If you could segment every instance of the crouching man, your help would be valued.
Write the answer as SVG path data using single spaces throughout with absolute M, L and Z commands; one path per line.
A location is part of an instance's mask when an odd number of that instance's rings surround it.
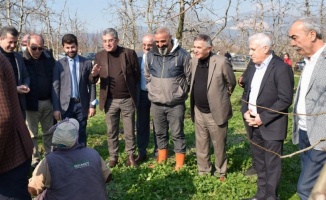
M 107 196 L 105 184 L 112 179 L 112 175 L 110 171 L 106 166 L 103 160 L 98 153 L 98 152 L 90 148 L 86 148 L 82 145 L 78 143 L 78 136 L 79 124 L 77 120 L 71 118 L 67 118 L 58 124 L 54 131 L 52 141 L 54 147 L 53 151 L 44 158 L 35 169 L 29 183 L 28 188 L 29 193 L 33 196 L 38 196 L 38 199 L 99 199 L 97 200 L 107 199 Z

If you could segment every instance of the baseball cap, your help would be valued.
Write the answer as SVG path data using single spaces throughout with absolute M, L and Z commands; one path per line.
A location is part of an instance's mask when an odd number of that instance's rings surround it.
M 70 148 L 75 145 L 76 141 L 78 140 L 78 136 L 79 124 L 77 120 L 73 118 L 68 118 L 64 120 L 58 125 L 57 126 L 53 134 L 52 140 L 52 144 L 53 144 L 59 148 Z

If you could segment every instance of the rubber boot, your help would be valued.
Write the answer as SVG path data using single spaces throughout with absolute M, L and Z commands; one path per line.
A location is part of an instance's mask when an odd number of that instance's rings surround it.
M 183 167 L 185 159 L 185 153 L 176 153 L 175 156 L 176 160 L 175 171 L 177 171 L 181 169 Z
M 166 161 L 168 157 L 168 150 L 166 149 L 158 149 L 158 153 L 157 160 L 158 163 L 161 163 Z

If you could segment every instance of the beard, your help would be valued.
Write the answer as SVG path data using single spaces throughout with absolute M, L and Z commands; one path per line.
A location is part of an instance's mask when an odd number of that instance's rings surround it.
M 159 53 L 164 56 L 165 55 L 167 54 L 168 48 L 166 47 L 161 47 L 163 48 L 158 48 Z

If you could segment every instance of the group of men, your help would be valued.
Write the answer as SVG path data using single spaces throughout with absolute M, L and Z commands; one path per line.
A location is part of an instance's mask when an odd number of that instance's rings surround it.
M 11 197 L 21 199 L 30 199 L 29 193 L 33 195 L 43 194 L 49 197 L 56 194 L 58 184 L 76 184 L 80 181 L 63 182 L 51 172 L 64 176 L 64 172 L 56 169 L 66 166 L 56 163 L 62 157 L 72 159 L 73 154 L 83 155 L 90 159 L 80 164 L 77 156 L 73 161 L 75 169 L 91 166 L 89 162 L 96 163 L 96 169 L 103 171 L 103 175 L 97 173 L 96 178 L 104 177 L 103 184 L 111 179 L 110 173 L 97 154 L 87 147 L 87 136 L 86 132 L 87 118 L 95 115 L 96 97 L 95 85 L 100 79 L 99 109 L 105 112 L 110 167 L 116 167 L 119 160 L 119 123 L 121 114 L 124 130 L 125 150 L 128 155 L 126 165 L 136 167 L 147 159 L 150 128 L 150 114 L 152 115 L 158 152 L 157 163 L 161 164 L 168 159 L 169 128 L 173 142 L 176 163 L 174 168 L 177 172 L 184 166 L 186 151 L 186 144 L 184 130 L 185 101 L 190 93 L 191 118 L 195 124 L 196 152 L 198 175 L 214 174 L 222 182 L 226 180 L 227 166 L 226 145 L 228 121 L 232 116 L 232 110 L 230 97 L 237 83 L 229 60 L 222 56 L 212 54 L 212 40 L 208 35 L 200 34 L 194 38 L 193 46 L 194 58 L 184 49 L 165 27 L 158 28 L 153 34 L 146 34 L 143 38 L 143 55 L 138 57 L 135 51 L 118 45 L 119 39 L 117 31 L 111 27 L 102 32 L 103 50 L 97 53 L 93 64 L 78 54 L 78 41 L 74 34 L 65 34 L 62 39 L 62 46 L 67 56 L 56 62 L 44 49 L 44 39 L 39 34 L 30 34 L 27 39 L 27 47 L 22 56 L 14 51 L 17 45 L 18 31 L 11 27 L 3 27 L 0 32 L 1 88 L 0 108 L 6 116 L 0 118 L 0 159 L 5 162 L 0 162 L 0 197 Z M 278 57 L 272 53 L 272 39 L 262 32 L 249 37 L 249 53 L 252 61 L 242 77 L 241 84 L 244 88 L 241 110 L 248 136 L 252 142 L 251 149 L 256 170 L 258 175 L 256 195 L 249 199 L 268 200 L 278 199 L 277 189 L 281 174 L 281 159 L 277 156 L 282 154 L 283 144 L 287 134 L 288 109 L 292 103 L 294 83 L 292 70 Z M 320 27 L 307 19 L 301 19 L 294 22 L 289 31 L 292 45 L 298 53 L 304 56 L 307 64 L 299 82 L 294 102 L 294 111 L 301 115 L 294 115 L 294 126 L 293 139 L 302 149 L 313 144 L 326 135 L 323 131 L 324 116 L 317 114 L 324 112 L 325 89 L 323 65 L 326 57 Z M 326 159 L 325 144 L 321 143 L 314 148 L 301 154 L 302 171 L 298 185 L 298 193 L 301 199 L 307 199 Z M 40 161 L 37 142 L 38 123 L 41 123 L 46 154 L 46 158 Z M 35 169 L 28 192 L 25 187 L 31 162 Z M 215 162 L 213 167 L 210 159 L 210 142 L 214 149 Z M 53 124 L 53 117 L 59 121 L 63 120 L 53 131 L 49 131 Z M 136 146 L 135 125 L 137 126 L 138 157 L 136 157 Z M 61 194 L 74 195 L 66 187 Z M 42 193 L 42 188 L 48 188 L 47 194 Z M 51 154 L 51 143 L 56 146 Z M 135 124 L 135 114 L 137 109 L 137 120 Z

